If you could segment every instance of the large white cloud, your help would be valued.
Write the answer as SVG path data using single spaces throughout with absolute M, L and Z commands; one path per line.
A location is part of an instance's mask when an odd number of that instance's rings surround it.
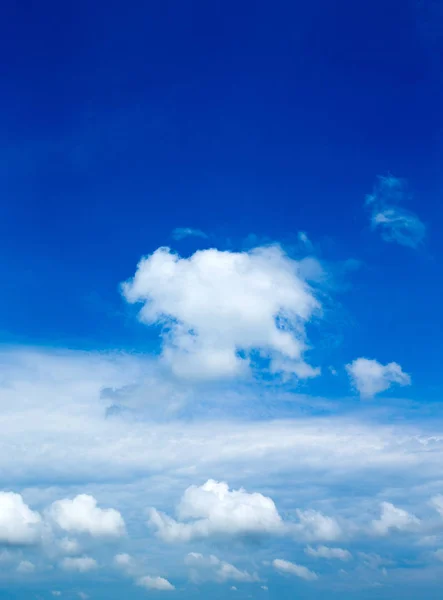
M 36 543 L 41 538 L 43 522 L 40 515 L 29 508 L 29 507 L 24 501 L 21 495 L 11 492 L 0 492 L 0 544 L 23 545 Z
M 381 505 L 381 513 L 380 518 L 372 521 L 372 527 L 375 533 L 382 536 L 387 535 L 391 530 L 406 531 L 415 530 L 420 523 L 420 520 L 414 515 L 409 513 L 405 510 L 398 507 L 388 502 L 383 502 Z
M 217 557 L 213 555 L 205 556 L 200 553 L 190 552 L 185 559 L 185 564 L 191 567 L 191 579 L 196 582 L 208 580 L 213 580 L 222 583 L 229 581 L 242 582 L 254 582 L 260 580 L 256 573 L 251 573 L 245 570 L 240 570 L 232 564 L 221 560 Z
M 169 248 L 161 248 L 140 261 L 134 278 L 122 285 L 122 292 L 127 301 L 133 303 L 143 303 L 139 318 L 148 325 L 159 324 L 163 325 L 163 357 L 178 376 L 206 379 L 241 375 L 248 372 L 251 354 L 254 350 L 274 360 L 273 369 L 292 371 L 302 378 L 319 374 L 302 360 L 306 346 L 305 324 L 320 307 L 310 288 L 301 276 L 299 264 L 285 255 L 278 246 L 256 248 L 248 252 L 232 252 L 213 249 L 199 251 L 188 258 L 183 258 L 171 252 Z
M 186 541 L 197 538 L 204 538 L 213 535 L 254 535 L 268 533 L 283 532 L 284 524 L 272 499 L 259 493 L 248 493 L 244 489 L 230 490 L 227 483 L 209 480 L 201 486 L 190 486 L 185 492 L 177 508 L 178 521 L 154 509 L 150 510 L 150 524 L 156 528 L 159 536 L 167 542 Z
M 125 533 L 125 525 L 121 514 L 116 510 L 111 508 L 107 509 L 98 508 L 96 498 L 85 494 L 81 494 L 72 499 L 64 499 L 54 502 L 51 506 L 48 512 L 49 516 L 59 527 L 65 531 L 73 533 L 86 533 L 95 537 L 120 536 Z
M 411 379 L 409 375 L 403 372 L 401 366 L 394 362 L 383 365 L 376 360 L 361 357 L 346 366 L 349 375 L 354 386 L 358 391 L 362 397 L 369 398 L 381 392 L 385 391 L 395 384 L 402 386 L 406 386 L 411 384 Z
M 306 567 L 295 563 L 281 559 L 275 559 L 272 563 L 273 567 L 278 571 L 284 573 L 290 574 L 309 581 L 313 581 L 318 579 L 318 575 Z
M 366 203 L 371 212 L 371 227 L 380 231 L 383 239 L 388 242 L 395 242 L 401 245 L 416 249 L 423 241 L 426 234 L 426 228 L 424 224 L 416 214 L 401 207 L 401 203 L 409 197 L 406 180 L 391 176 L 380 176 L 377 181 L 372 194 L 367 196 Z

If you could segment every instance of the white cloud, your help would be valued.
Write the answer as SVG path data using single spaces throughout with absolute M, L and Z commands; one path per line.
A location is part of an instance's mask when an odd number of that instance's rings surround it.
M 294 530 L 301 533 L 304 539 L 311 540 L 321 540 L 332 541 L 340 538 L 343 533 L 341 528 L 337 521 L 333 518 L 325 515 L 318 511 L 310 509 L 308 510 L 300 510 L 298 508 L 296 512 L 299 519 L 299 523 L 293 526 Z
M 98 568 L 98 565 L 95 559 L 86 556 L 84 557 L 75 557 L 77 558 L 68 557 L 64 558 L 61 563 L 61 567 L 65 570 L 70 571 L 76 571 L 82 573 L 90 571 Z
M 22 495 L 11 492 L 0 492 L 0 543 L 23 545 L 36 543 L 40 539 L 42 532 L 42 521 L 41 517 L 38 513 L 31 510 L 23 500 Z
M 53 590 L 55 591 L 51 591 L 51 594 L 54 596 L 58 597 L 62 595 L 61 591 Z
M 411 384 L 411 379 L 409 375 L 403 372 L 401 366 L 394 362 L 383 365 L 376 360 L 363 358 L 358 358 L 346 366 L 347 371 L 355 388 L 356 388 L 362 397 L 369 398 L 388 389 L 395 384 L 402 386 L 406 386 Z
M 177 240 L 181 240 L 187 237 L 191 237 L 208 238 L 207 234 L 201 230 L 187 227 L 177 228 L 173 230 L 172 235 L 173 239 Z
M 431 504 L 443 518 L 443 495 L 439 494 L 431 498 Z
M 94 537 L 119 536 L 125 534 L 125 525 L 121 515 L 116 509 L 102 509 L 97 506 L 97 502 L 95 498 L 89 495 L 81 494 L 72 499 L 67 499 L 59 500 L 53 503 L 48 512 L 50 517 L 59 527 L 65 531 L 75 533 L 87 533 Z
M 157 577 L 148 576 L 144 576 L 137 580 L 137 585 L 144 588 L 149 590 L 166 591 L 172 591 L 176 588 L 166 579 L 162 577 L 157 576 Z
M 237 587 L 235 586 L 231 586 L 230 589 L 232 591 L 237 591 Z
M 308 569 L 307 567 L 281 559 L 275 559 L 272 563 L 273 567 L 278 571 L 285 573 L 291 574 L 308 581 L 312 581 L 318 579 L 318 577 L 316 573 Z
M 420 520 L 414 515 L 409 513 L 403 509 L 399 508 L 388 502 L 383 502 L 381 505 L 381 514 L 379 519 L 372 521 L 372 528 L 376 534 L 383 536 L 388 534 L 393 529 L 399 531 L 408 531 L 416 529 L 420 522 Z
M 267 587 L 269 586 L 263 585 L 259 587 L 261 587 L 261 589 L 263 589 L 264 591 L 268 591 L 269 588 Z
M 62 538 L 58 543 L 61 552 L 70 555 L 74 554 L 78 554 L 81 550 L 80 545 L 77 540 L 66 538 Z
M 185 559 L 185 563 L 192 568 L 191 576 L 194 581 L 214 580 L 220 583 L 224 583 L 228 581 L 245 582 L 251 582 L 260 581 L 257 574 L 242 570 L 227 562 L 221 560 L 217 557 L 213 555 L 207 557 L 199 553 L 190 552 Z
M 78 595 L 81 599 L 82 600 L 86 600 L 90 597 L 85 593 L 80 591 L 79 593 L 78 591 Z
M 184 541 L 216 535 L 222 536 L 251 535 L 281 532 L 284 526 L 283 522 L 272 499 L 259 493 L 248 493 L 244 489 L 230 490 L 227 483 L 209 480 L 201 486 L 190 486 L 185 492 L 177 508 L 178 521 L 152 508 L 150 514 L 150 524 L 157 529 L 157 535 L 167 542 Z
M 352 559 L 352 554 L 348 550 L 340 548 L 333 548 L 321 545 L 316 548 L 309 547 L 305 548 L 305 553 L 310 556 L 316 558 L 335 559 L 343 561 L 348 561 Z
M 161 248 L 140 261 L 134 278 L 122 285 L 122 292 L 128 302 L 144 304 L 139 314 L 140 319 L 148 325 L 161 324 L 163 328 L 163 358 L 178 376 L 202 379 L 232 377 L 246 374 L 249 370 L 252 351 L 258 351 L 272 360 L 279 359 L 273 367 L 278 368 L 283 359 L 285 371 L 291 369 L 300 377 L 313 376 L 314 372 L 304 364 L 303 355 L 306 348 L 305 324 L 320 307 L 311 289 L 301 276 L 298 263 L 286 256 L 279 247 L 260 247 L 247 252 L 237 253 L 212 249 L 199 251 L 187 259 L 171 253 L 170 248 Z
M 406 181 L 392 176 L 379 177 L 372 194 L 367 196 L 366 203 L 371 212 L 371 228 L 380 230 L 383 239 L 388 242 L 394 242 L 412 248 L 417 248 L 424 240 L 426 233 L 426 227 L 416 214 L 403 208 L 399 204 L 409 197 Z
M 25 560 L 24 560 L 19 563 L 17 567 L 17 571 L 22 574 L 29 574 L 34 572 L 35 570 L 35 566 L 32 562 Z
M 117 554 L 114 558 L 114 562 L 117 566 L 121 567 L 126 568 L 130 566 L 132 562 L 132 558 L 129 554 L 125 553 L 120 553 L 122 554 Z

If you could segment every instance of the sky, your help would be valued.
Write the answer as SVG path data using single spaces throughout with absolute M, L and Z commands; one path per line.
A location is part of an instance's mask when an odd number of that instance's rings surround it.
M 441 366 L 443 271 L 442 209 L 443 163 L 443 4 L 438 0 L 222 2 L 51 2 L 9 3 L 2 7 L 1 36 L 0 281 L 0 596 L 6 600 L 159 598 L 270 599 L 412 600 L 440 598 L 443 581 L 443 424 Z

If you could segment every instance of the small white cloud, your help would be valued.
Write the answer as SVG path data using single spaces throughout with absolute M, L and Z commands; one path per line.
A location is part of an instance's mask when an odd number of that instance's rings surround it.
M 185 227 L 183 228 L 177 228 L 173 230 L 172 235 L 173 239 L 178 241 L 183 239 L 187 237 L 191 237 L 208 238 L 207 234 L 201 230 L 193 228 Z
M 89 495 L 81 494 L 72 499 L 65 499 L 54 502 L 51 506 L 48 512 L 49 516 L 59 527 L 65 531 L 73 533 L 87 533 L 94 537 L 114 537 L 122 536 L 125 532 L 125 525 L 121 515 L 116 509 L 102 509 L 97 506 L 97 502 L 95 498 Z
M 285 573 L 291 574 L 308 581 L 312 581 L 318 579 L 318 577 L 316 573 L 308 569 L 307 567 L 281 559 L 275 559 L 272 563 L 275 569 L 280 572 Z
M 305 549 L 305 553 L 310 556 L 316 558 L 335 559 L 343 561 L 348 561 L 352 559 L 352 554 L 348 550 L 340 548 L 333 548 L 325 546 L 318 546 L 316 549 L 309 546 Z
M 262 534 L 280 532 L 283 528 L 283 522 L 272 499 L 259 493 L 248 493 L 244 489 L 230 490 L 227 483 L 208 480 L 203 486 L 190 486 L 185 492 L 177 509 L 179 522 L 152 508 L 150 512 L 150 525 L 157 529 L 157 535 L 167 542 L 185 541 L 217 535 L 226 536 Z
M 371 228 L 380 230 L 383 239 L 388 242 L 394 242 L 412 248 L 417 248 L 424 240 L 426 233 L 426 227 L 416 214 L 403 208 L 399 204 L 409 197 L 406 181 L 392 176 L 378 178 L 373 193 L 366 198 L 366 204 L 371 212 Z
M 235 586 L 231 586 L 230 589 L 232 591 L 237 591 L 237 587 Z
M 420 522 L 420 520 L 414 515 L 409 513 L 403 509 L 399 508 L 388 502 L 383 502 L 381 505 L 381 514 L 379 519 L 372 521 L 372 528 L 375 533 L 381 536 L 387 535 L 392 529 L 399 531 L 408 531 L 416 529 Z
M 64 537 L 58 543 L 61 552 L 68 555 L 74 555 L 80 553 L 81 550 L 80 545 L 77 540 Z
M 17 567 L 17 571 L 22 574 L 29 574 L 34 572 L 35 570 L 35 566 L 32 562 L 25 560 L 19 563 Z
M 157 576 L 157 577 L 145 576 L 137 580 L 137 585 L 144 588 L 149 590 L 166 591 L 172 591 L 176 588 L 166 579 L 162 577 Z
M 376 360 L 364 358 L 358 358 L 351 363 L 345 366 L 353 385 L 363 398 L 370 398 L 379 393 L 387 390 L 393 385 L 407 386 L 411 384 L 411 379 L 409 375 L 404 373 L 400 365 L 394 362 L 383 365 Z
M 90 597 L 87 594 L 81 591 L 77 594 L 81 599 L 82 600 L 86 600 Z
M 54 596 L 58 597 L 62 595 L 61 591 L 54 590 L 50 593 Z
M 286 255 L 279 246 L 257 248 L 240 253 L 210 249 L 197 252 L 187 259 L 171 253 L 170 248 L 160 248 L 139 263 L 134 277 L 122 285 L 122 294 L 128 302 L 144 304 L 139 313 L 140 320 L 149 325 L 161 324 L 163 328 L 163 346 L 162 357 L 177 376 L 198 379 L 214 379 L 249 375 L 252 358 L 256 352 L 269 359 L 275 372 L 282 365 L 299 377 L 316 375 L 317 371 L 304 365 L 303 354 L 307 347 L 305 325 L 321 307 L 300 271 L 300 264 Z
M 431 504 L 439 514 L 443 517 L 443 495 L 439 494 L 431 498 Z
M 222 583 L 229 581 L 244 582 L 254 582 L 259 581 L 258 575 L 254 573 L 252 574 L 245 570 L 241 570 L 229 563 L 221 560 L 217 557 L 213 555 L 207 556 L 197 553 L 192 552 L 187 555 L 184 562 L 193 569 L 192 575 L 194 580 L 213 580 Z
M 90 571 L 98 568 L 96 560 L 90 557 L 84 556 L 86 557 L 79 557 L 75 558 L 69 557 L 64 558 L 61 563 L 61 567 L 65 570 L 72 571 L 76 571 L 82 573 Z
M 267 587 L 269 586 L 263 585 L 259 587 L 261 587 L 261 589 L 263 589 L 264 591 L 268 591 L 269 588 Z
M 338 522 L 333 518 L 325 515 L 318 511 L 310 509 L 311 510 L 297 510 L 296 512 L 300 523 L 293 525 L 294 530 L 302 534 L 304 539 L 313 541 L 318 540 L 333 541 L 342 537 L 343 532 Z
M 38 513 L 31 510 L 25 503 L 21 495 L 10 492 L 0 492 L 0 543 L 15 545 L 23 545 L 36 543 L 40 538 L 42 531 L 42 521 L 41 517 Z
M 122 554 L 117 554 L 114 558 L 114 562 L 117 566 L 125 568 L 131 565 L 132 561 L 132 559 L 130 555 L 126 553 L 120 553 Z

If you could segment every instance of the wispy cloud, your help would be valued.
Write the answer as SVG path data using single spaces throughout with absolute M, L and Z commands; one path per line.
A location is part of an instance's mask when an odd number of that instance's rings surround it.
M 181 240 L 187 237 L 193 237 L 208 238 L 207 234 L 201 230 L 187 227 L 180 227 L 174 229 L 172 233 L 173 239 L 177 240 Z
M 371 227 L 380 231 L 383 239 L 388 242 L 394 242 L 412 248 L 417 248 L 424 240 L 426 233 L 426 228 L 424 224 L 416 214 L 399 205 L 410 198 L 406 180 L 391 176 L 379 176 L 372 193 L 366 197 L 366 204 L 371 212 Z

